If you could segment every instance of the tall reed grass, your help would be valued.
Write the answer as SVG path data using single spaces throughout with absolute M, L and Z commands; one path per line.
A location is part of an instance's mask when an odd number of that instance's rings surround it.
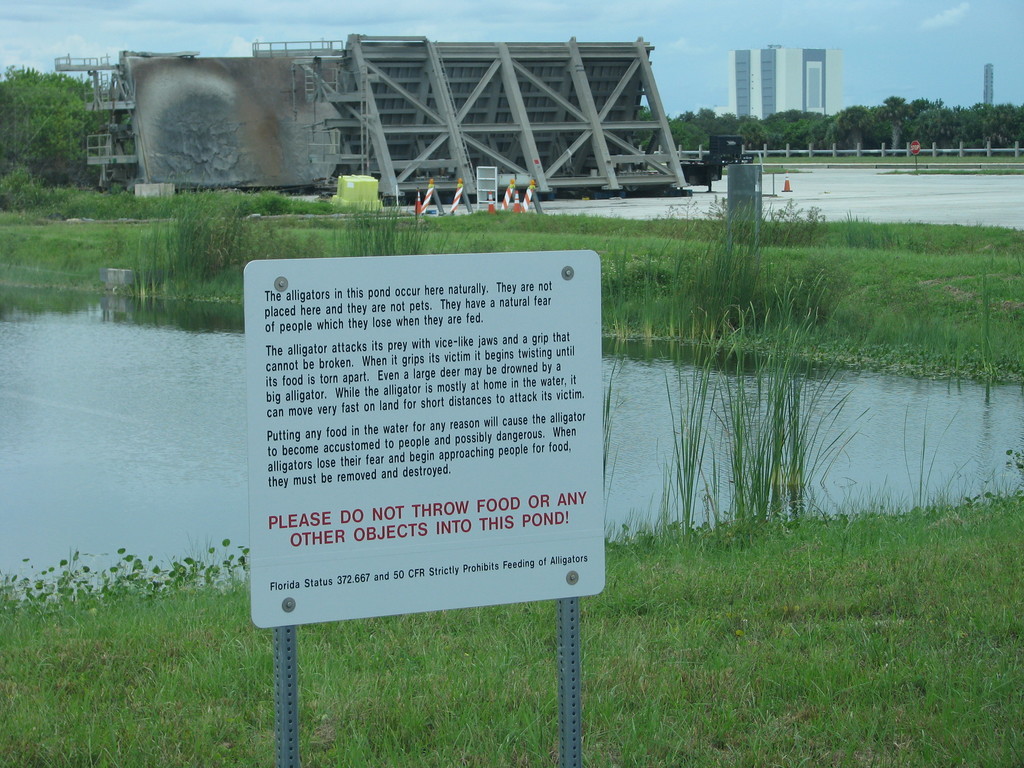
M 140 242 L 134 266 L 137 273 L 136 291 L 140 295 L 181 295 L 197 286 L 216 287 L 223 283 L 224 291 L 240 280 L 242 269 L 248 261 L 265 258 L 396 255 L 426 253 L 428 230 L 394 207 L 372 212 L 365 212 L 327 221 L 325 237 L 323 224 L 315 228 L 303 227 L 302 222 L 272 221 L 250 213 L 254 205 L 262 209 L 273 209 L 276 196 L 261 201 L 260 196 L 228 196 L 197 192 L 180 194 L 164 203 L 164 213 L 147 228 Z M 435 246 L 439 239 L 435 234 L 430 241 Z
M 165 203 L 168 217 L 160 219 L 142 240 L 136 262 L 138 292 L 143 295 L 155 293 L 170 285 L 182 286 L 204 282 L 230 268 L 240 269 L 253 255 L 257 241 L 256 235 L 243 217 L 238 199 L 209 193 L 184 193 Z
M 985 373 L 985 378 L 989 383 L 995 379 L 995 357 L 992 342 L 992 292 L 990 282 L 991 260 L 988 268 L 983 275 L 981 293 L 981 327 L 982 341 L 981 358 Z
M 672 458 L 666 469 L 666 483 L 658 521 L 661 527 L 675 526 L 687 531 L 704 524 L 730 523 L 742 532 L 752 532 L 764 523 L 798 517 L 814 509 L 812 486 L 822 481 L 852 436 L 837 425 L 847 397 L 837 391 L 833 370 L 818 371 L 795 353 L 800 345 L 795 331 L 788 341 L 755 356 L 743 351 L 743 347 L 723 345 L 719 355 L 707 354 L 680 378 L 678 402 L 669 391 L 670 407 L 676 427 Z
M 901 245 L 898 227 L 894 225 L 869 223 L 848 215 L 844 220 L 834 225 L 841 244 L 846 247 L 868 249 L 896 249 Z
M 672 459 L 667 466 L 658 524 L 663 530 L 673 526 L 691 530 L 706 519 L 718 519 L 719 484 L 714 452 L 710 454 L 712 466 L 707 469 L 706 462 L 711 435 L 707 427 L 714 409 L 717 387 L 713 385 L 713 370 L 708 357 L 706 362 L 691 366 L 687 374 L 680 374 L 680 402 L 676 403 L 671 386 L 667 384 L 669 409 L 675 428 Z M 703 508 L 698 503 L 702 498 L 704 502 Z
M 339 255 L 357 257 L 387 255 L 409 255 L 423 253 L 428 233 L 427 229 L 416 219 L 403 214 L 400 208 L 391 205 L 378 211 L 360 212 L 347 219 L 345 225 L 340 231 L 340 240 L 338 244 Z

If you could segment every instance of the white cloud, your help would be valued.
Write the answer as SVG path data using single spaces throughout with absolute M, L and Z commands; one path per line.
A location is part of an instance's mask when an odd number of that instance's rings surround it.
M 943 11 L 936 15 L 922 21 L 920 25 L 921 29 L 935 29 L 954 26 L 960 23 L 970 10 L 970 4 L 967 2 L 962 2 L 958 6 Z
M 256 41 L 251 41 L 235 35 L 231 41 L 225 54 L 224 55 L 228 57 L 247 57 L 252 55 L 252 43 Z
M 670 42 L 664 47 L 679 53 L 687 55 L 710 55 L 718 53 L 719 49 L 715 47 L 706 45 L 701 45 L 697 42 L 685 37 L 681 37 Z M 656 44 L 656 48 L 661 47 Z

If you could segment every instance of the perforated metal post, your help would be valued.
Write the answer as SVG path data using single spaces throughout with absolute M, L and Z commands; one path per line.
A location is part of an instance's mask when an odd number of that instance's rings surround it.
M 578 598 L 565 598 L 557 600 L 559 728 L 560 738 L 560 768 L 582 768 L 581 709 L 579 610 Z
M 759 248 L 760 223 L 763 215 L 762 206 L 762 170 L 760 165 L 746 164 L 733 164 L 729 166 L 728 176 L 727 241 L 730 249 L 735 245 L 755 249 Z
M 274 658 L 275 688 L 274 692 L 275 720 L 276 768 L 300 768 L 299 747 L 297 656 L 296 633 L 296 626 L 274 627 Z

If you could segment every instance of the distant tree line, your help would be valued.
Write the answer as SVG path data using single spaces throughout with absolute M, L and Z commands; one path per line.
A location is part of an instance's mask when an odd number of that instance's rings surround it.
M 876 107 L 852 106 L 828 116 L 793 110 L 776 113 L 764 119 L 727 114 L 719 115 L 709 109 L 683 113 L 669 121 L 677 145 L 685 150 L 707 149 L 710 135 L 741 135 L 747 148 L 759 148 L 766 144 L 773 149 L 812 146 L 826 148 L 835 144 L 838 149 L 879 149 L 883 143 L 888 147 L 901 147 L 911 140 L 919 140 L 923 147 L 957 148 L 962 140 L 966 147 L 984 147 L 989 140 L 993 147 L 1012 147 L 1016 141 L 1024 144 L 1024 106 L 977 104 L 971 107 L 947 107 L 939 100 L 916 99 L 908 102 L 902 97 L 892 96 Z
M 793 111 L 780 112 L 763 119 L 717 114 L 709 109 L 683 113 L 669 120 L 676 145 L 687 151 L 709 146 L 710 135 L 741 135 L 748 148 L 758 148 L 766 144 L 772 149 L 812 146 L 826 148 L 835 143 L 839 149 L 878 149 L 884 142 L 887 147 L 898 147 L 915 138 L 925 147 L 956 148 L 962 140 L 967 147 L 983 147 L 988 140 L 995 147 L 1006 147 L 1024 141 L 1024 106 L 978 104 L 969 108 L 943 106 L 942 101 L 912 100 L 892 96 L 876 107 L 852 106 L 830 116 Z M 98 174 L 86 164 L 86 136 L 103 131 L 108 116 L 85 108 L 92 97 L 92 84 L 70 75 L 10 67 L 0 77 L 0 179 L 17 170 L 49 185 L 95 185 Z

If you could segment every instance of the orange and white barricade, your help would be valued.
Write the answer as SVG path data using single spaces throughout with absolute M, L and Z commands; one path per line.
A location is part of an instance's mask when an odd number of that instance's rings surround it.
M 432 204 L 436 207 L 436 201 L 434 201 L 434 180 L 432 177 L 429 181 L 427 191 L 420 208 L 420 213 L 425 214 L 428 207 Z
M 510 181 L 505 193 L 502 205 L 502 210 L 509 210 L 510 206 L 512 203 L 512 198 L 515 191 L 515 180 L 513 177 Z
M 530 212 L 533 202 L 536 185 L 536 181 L 531 179 L 530 184 L 525 194 L 522 207 L 523 212 Z
M 458 182 L 452 205 L 449 212 L 451 214 L 455 214 L 457 211 L 461 202 L 463 191 L 463 180 L 460 178 Z

